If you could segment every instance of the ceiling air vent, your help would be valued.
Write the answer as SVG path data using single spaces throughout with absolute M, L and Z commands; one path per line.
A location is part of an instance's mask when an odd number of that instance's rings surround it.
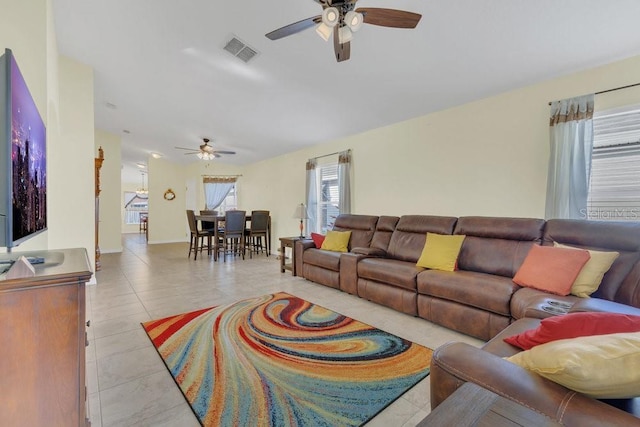
M 236 37 L 234 36 L 228 41 L 224 47 L 224 51 L 225 50 L 241 60 L 246 63 L 247 63 L 259 53 L 256 50 L 250 47 Z

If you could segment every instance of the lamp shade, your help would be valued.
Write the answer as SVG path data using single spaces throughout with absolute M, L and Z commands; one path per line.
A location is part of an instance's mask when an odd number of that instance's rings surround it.
M 300 219 L 307 219 L 308 217 L 306 206 L 302 203 L 296 207 L 296 208 L 294 212 L 293 218 Z

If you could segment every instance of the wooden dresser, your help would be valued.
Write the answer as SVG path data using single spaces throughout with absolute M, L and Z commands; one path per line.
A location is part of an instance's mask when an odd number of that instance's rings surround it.
M 4 254 L 0 254 L 0 259 L 16 258 L 20 255 L 44 257 L 45 263 L 35 265 L 36 277 L 0 281 L 0 392 L 0 426 L 89 426 L 86 411 L 85 361 L 85 349 L 87 341 L 85 319 L 85 284 L 92 275 L 86 249 L 62 249 L 58 250 Z

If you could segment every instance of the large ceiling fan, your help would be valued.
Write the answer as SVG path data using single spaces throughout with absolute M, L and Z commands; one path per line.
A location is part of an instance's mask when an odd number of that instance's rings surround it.
M 363 23 L 394 28 L 415 28 L 421 18 L 420 14 L 401 10 L 380 8 L 361 8 L 355 9 L 356 0 L 314 0 L 322 6 L 323 10 L 322 14 L 290 24 L 266 34 L 267 39 L 276 40 L 294 34 L 315 26 L 318 33 L 326 42 L 333 33 L 334 50 L 337 62 L 350 59 L 350 41 L 353 33 L 359 29 Z
M 222 155 L 232 155 L 237 154 L 233 151 L 215 150 L 210 144 L 209 146 L 210 139 L 206 138 L 203 138 L 203 144 L 199 145 L 199 149 L 195 149 L 180 147 L 173 147 L 181 150 L 186 150 L 190 152 L 184 153 L 186 155 L 196 154 L 199 159 L 206 160 L 213 160 L 214 158 L 218 158 Z

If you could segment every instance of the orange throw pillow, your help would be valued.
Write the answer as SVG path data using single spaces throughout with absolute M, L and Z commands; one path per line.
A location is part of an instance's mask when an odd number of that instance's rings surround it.
M 533 245 L 530 251 L 513 279 L 515 283 L 521 286 L 533 288 L 555 294 L 565 296 L 569 294 L 573 283 L 583 267 L 590 258 L 589 251 L 546 246 Z

